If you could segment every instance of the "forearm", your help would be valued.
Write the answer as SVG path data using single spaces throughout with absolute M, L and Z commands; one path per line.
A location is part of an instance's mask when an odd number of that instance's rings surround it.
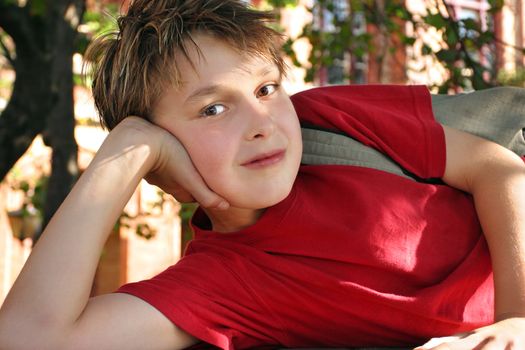
M 150 164 L 150 148 L 145 145 L 128 146 L 122 139 L 114 138 L 106 141 L 94 159 L 48 225 L 7 298 L 0 312 L 0 320 L 7 320 L 15 329 L 30 322 L 58 330 L 74 323 L 86 305 L 102 248 L 115 222 L 140 180 L 146 173 Z
M 485 165 L 483 169 L 471 182 L 471 190 L 482 227 L 488 243 L 491 255 L 494 272 L 495 292 L 495 314 L 496 320 L 518 315 L 525 316 L 525 166 L 521 159 L 515 156 L 493 157 Z

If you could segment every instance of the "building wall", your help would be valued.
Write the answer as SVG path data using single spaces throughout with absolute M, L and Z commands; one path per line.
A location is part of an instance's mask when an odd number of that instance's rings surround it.
M 11 222 L 7 213 L 6 207 L 8 188 L 5 184 L 0 184 L 0 305 L 1 305 L 24 264 L 31 250 L 31 246 L 32 242 L 30 238 L 21 241 L 13 236 L 12 225 L 20 225 L 20 222 Z
M 441 33 L 432 28 L 428 30 L 414 29 L 410 23 L 405 23 L 406 34 L 412 34 L 418 37 L 413 47 L 404 46 L 395 37 L 392 43 L 387 41 L 375 27 L 368 25 L 366 30 L 372 35 L 376 51 L 369 54 L 366 63 L 366 83 L 396 83 L 423 84 L 429 86 L 442 84 L 447 78 L 447 72 L 437 60 L 430 56 L 424 56 L 420 54 L 422 44 L 428 44 L 436 53 L 442 46 Z M 523 52 L 519 48 L 525 47 L 525 7 L 522 0 L 505 0 L 503 9 L 493 20 L 487 19 L 487 11 L 489 7 L 487 0 L 446 0 L 454 14 L 461 18 L 477 16 L 481 22 L 483 28 L 487 29 L 493 21 L 497 39 L 495 53 L 490 53 L 496 57 L 486 56 L 484 63 L 493 65 L 497 70 L 504 69 L 514 72 L 525 64 Z M 290 37 L 295 38 L 305 23 L 312 21 L 311 15 L 305 8 L 313 5 L 313 0 L 308 1 L 302 0 L 296 8 L 288 8 L 282 11 L 282 25 Z M 412 13 L 423 15 L 429 10 L 429 5 L 433 3 L 425 0 L 408 0 L 404 3 Z M 307 59 L 310 47 L 307 41 L 300 41 L 294 47 L 302 63 L 308 67 Z M 305 72 L 294 68 L 294 72 L 302 72 L 293 74 L 293 92 L 309 87 L 300 81 Z M 325 71 L 318 73 L 317 86 L 326 84 Z M 487 55 L 490 50 L 484 50 L 483 54 Z M 392 48 L 397 48 L 392 52 L 388 51 Z
M 496 28 L 496 34 L 499 40 L 497 44 L 497 60 L 500 67 L 506 71 L 514 71 L 520 67 L 523 68 L 525 61 L 522 50 L 516 50 L 516 47 L 525 47 L 525 7 L 522 0 L 505 0 L 503 9 L 497 17 L 495 22 Z M 507 45 L 500 43 L 505 42 Z

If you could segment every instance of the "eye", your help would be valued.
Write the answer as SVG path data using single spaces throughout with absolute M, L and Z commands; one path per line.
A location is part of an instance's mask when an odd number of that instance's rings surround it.
M 279 85 L 274 83 L 270 84 L 268 84 L 261 87 L 257 93 L 257 97 L 263 97 L 268 96 L 272 94 L 277 90 Z
M 206 117 L 210 117 L 219 115 L 223 113 L 227 110 L 226 106 L 225 106 L 221 104 L 214 104 L 204 108 L 200 113 L 201 116 Z

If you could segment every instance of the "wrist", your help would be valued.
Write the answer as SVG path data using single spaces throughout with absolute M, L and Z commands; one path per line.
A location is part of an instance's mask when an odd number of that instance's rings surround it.
M 125 119 L 114 128 L 109 134 L 101 148 L 100 148 L 94 161 L 98 160 L 105 163 L 110 161 L 118 163 L 120 170 L 124 166 L 126 169 L 137 172 L 142 179 L 155 165 L 160 154 L 160 136 L 154 134 L 158 131 L 155 126 L 142 118 L 129 116 Z

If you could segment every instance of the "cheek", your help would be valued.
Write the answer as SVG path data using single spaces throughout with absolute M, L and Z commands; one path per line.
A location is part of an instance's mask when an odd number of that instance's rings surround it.
M 226 171 L 227 167 L 234 162 L 235 156 L 235 146 L 224 137 L 222 133 L 201 133 L 189 135 L 199 135 L 194 137 L 188 137 L 187 140 L 182 141 L 186 148 L 194 164 L 198 171 L 207 183 L 211 186 L 212 179 L 217 178 Z
M 278 115 L 287 117 L 283 118 L 277 118 L 281 125 L 280 124 L 281 129 L 285 132 L 290 142 L 295 146 L 302 145 L 302 141 L 301 130 L 299 120 L 295 110 L 290 100 L 283 101 L 279 109 Z

